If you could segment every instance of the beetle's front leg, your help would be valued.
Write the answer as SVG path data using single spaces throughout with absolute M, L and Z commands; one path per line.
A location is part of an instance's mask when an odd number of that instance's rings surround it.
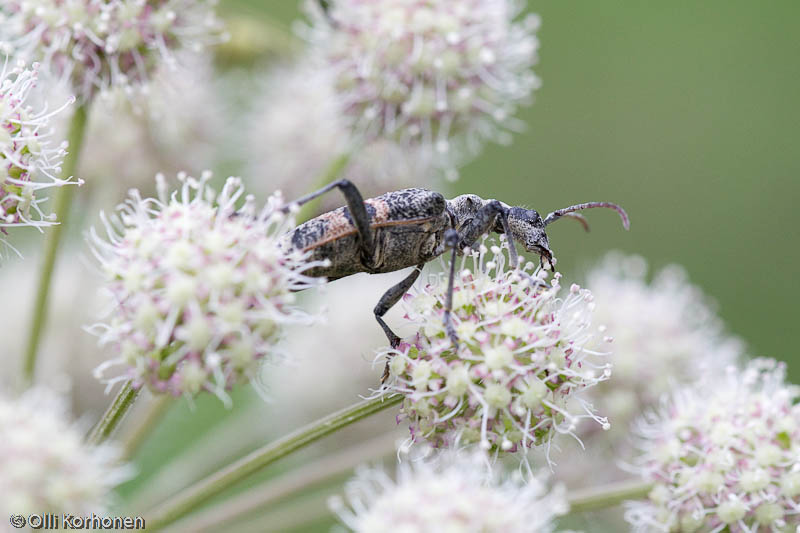
M 452 248 L 452 250 L 448 280 L 448 286 L 446 296 L 444 316 L 444 322 L 445 332 L 452 342 L 454 351 L 457 353 L 459 344 L 457 335 L 451 317 L 454 288 L 455 266 L 457 258 L 457 249 L 459 245 L 459 233 L 452 229 L 448 229 L 445 234 L 445 246 Z
M 374 315 L 379 324 L 384 331 L 393 349 L 399 345 L 400 339 L 391 329 L 382 318 L 386 312 L 398 302 L 418 278 L 425 264 L 420 262 L 406 278 L 385 292 L 374 309 Z M 381 384 L 385 382 L 389 375 L 389 361 L 387 360 L 381 380 Z
M 508 208 L 500 202 L 496 200 L 491 200 L 478 210 L 473 218 L 462 229 L 458 242 L 458 247 L 462 249 L 466 247 L 471 247 L 482 236 L 488 233 L 494 225 L 495 219 L 499 217 L 503 230 L 506 235 L 509 248 L 509 256 L 511 263 L 515 269 L 518 265 L 518 257 L 513 239 L 508 222 Z

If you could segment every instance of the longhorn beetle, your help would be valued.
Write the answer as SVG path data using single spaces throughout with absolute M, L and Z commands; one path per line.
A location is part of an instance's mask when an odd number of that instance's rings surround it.
M 385 293 L 374 309 L 374 315 L 394 349 L 401 340 L 383 320 L 383 316 L 407 292 L 418 277 L 424 264 L 443 254 L 447 248 L 452 249 L 444 319 L 446 332 L 457 349 L 458 341 L 450 316 L 457 252 L 471 246 L 482 236 L 492 231 L 507 234 L 510 263 L 516 268 L 519 263 L 514 242 L 519 242 L 527 251 L 539 254 L 543 267 L 554 271 L 555 262 L 545 230 L 546 226 L 563 217 L 576 218 L 588 232 L 588 222 L 576 211 L 597 207 L 611 208 L 618 212 L 625 228 L 629 228 L 628 215 L 619 205 L 606 202 L 591 202 L 578 204 L 554 211 L 543 218 L 534 210 L 521 207 L 511 207 L 495 199 L 485 200 L 474 194 L 465 194 L 448 201 L 439 193 L 419 188 L 403 189 L 365 200 L 351 181 L 340 179 L 289 204 L 283 209 L 288 211 L 292 205 L 301 205 L 335 188 L 343 193 L 347 206 L 320 215 L 296 227 L 283 238 L 282 245 L 310 253 L 310 260 L 327 260 L 326 265 L 308 269 L 307 275 L 333 280 L 362 272 L 373 273 L 393 272 L 412 266 L 416 267 L 408 276 Z M 388 378 L 388 362 L 382 380 Z

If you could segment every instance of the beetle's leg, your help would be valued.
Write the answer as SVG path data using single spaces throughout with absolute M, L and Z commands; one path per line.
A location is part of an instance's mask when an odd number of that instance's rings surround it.
M 519 263 L 514 241 L 509 228 L 508 219 L 508 208 L 500 202 L 496 200 L 491 200 L 478 210 L 474 217 L 465 225 L 459 237 L 458 247 L 462 249 L 465 247 L 470 247 L 483 235 L 487 234 L 494 225 L 495 219 L 499 217 L 503 230 L 506 235 L 509 248 L 509 256 L 512 266 L 516 268 Z
M 470 247 L 476 242 L 478 238 L 487 233 L 494 224 L 495 219 L 499 218 L 504 232 L 506 235 L 509 248 L 509 256 L 511 264 L 516 268 L 520 265 L 513 238 L 511 234 L 508 222 L 508 210 L 503 204 L 496 200 L 492 200 L 479 209 L 474 218 L 468 222 L 466 226 L 462 229 L 458 246 L 460 250 L 466 247 Z M 529 280 L 532 287 L 549 287 L 548 284 L 537 278 L 534 278 L 519 268 L 519 273 Z
M 373 233 L 370 224 L 370 219 L 362 196 L 355 185 L 349 179 L 339 179 L 325 186 L 318 190 L 308 194 L 291 203 L 300 206 L 318 197 L 335 188 L 339 188 L 345 198 L 354 224 L 358 233 L 361 256 L 363 261 L 369 261 L 374 256 L 375 244 Z M 288 211 L 288 207 L 283 209 Z
M 425 263 L 419 263 L 408 276 L 385 292 L 374 309 L 374 315 L 379 324 L 384 331 L 389 341 L 392 348 L 397 348 L 400 339 L 383 320 L 383 316 L 400 300 L 418 278 Z M 387 360 L 381 380 L 381 384 L 385 382 L 389 375 L 389 361 Z
M 455 266 L 457 258 L 457 249 L 459 245 L 459 236 L 458 232 L 452 229 L 448 229 L 445 234 L 445 246 L 452 248 L 445 305 L 444 316 L 444 325 L 446 333 L 452 342 L 454 351 L 457 353 L 458 349 L 458 338 L 455 329 L 453 325 L 451 316 L 454 288 Z

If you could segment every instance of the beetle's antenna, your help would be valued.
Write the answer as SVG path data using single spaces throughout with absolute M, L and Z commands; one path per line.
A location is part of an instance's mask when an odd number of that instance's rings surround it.
M 590 208 L 595 208 L 600 207 L 614 209 L 621 217 L 623 226 L 627 231 L 630 227 L 629 218 L 625 210 L 620 206 L 616 204 L 608 202 L 588 202 L 586 203 L 578 204 L 554 211 L 547 215 L 544 220 L 544 224 L 545 226 L 565 216 L 567 216 L 574 212 Z
M 590 227 L 588 222 L 586 218 L 582 215 L 578 213 L 568 213 L 562 216 L 576 220 L 581 224 L 583 228 L 587 233 L 590 232 Z

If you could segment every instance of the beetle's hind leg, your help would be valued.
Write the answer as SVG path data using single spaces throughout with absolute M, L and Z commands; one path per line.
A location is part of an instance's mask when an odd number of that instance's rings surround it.
M 355 185 L 349 179 L 339 179 L 315 191 L 304 196 L 290 204 L 300 206 L 336 188 L 340 190 L 345 198 L 352 220 L 359 237 L 359 244 L 362 261 L 369 262 L 374 255 L 375 247 L 375 240 L 370 224 L 370 219 L 363 197 Z
M 392 348 L 396 348 L 399 345 L 400 339 L 383 320 L 383 316 L 400 300 L 418 278 L 425 263 L 419 263 L 408 276 L 385 292 L 374 309 L 374 314 L 377 321 L 385 333 Z M 382 384 L 388 379 L 389 373 L 389 361 L 387 360 L 381 380 Z

